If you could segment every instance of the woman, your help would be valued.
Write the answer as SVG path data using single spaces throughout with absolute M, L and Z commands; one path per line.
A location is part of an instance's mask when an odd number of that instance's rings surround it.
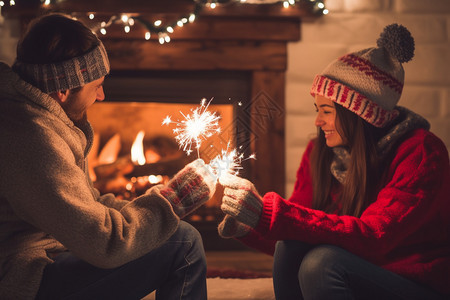
M 220 183 L 225 187 L 222 208 L 226 216 L 217 229 L 222 237 L 235 238 L 252 247 L 274 255 L 273 277 L 276 299 L 444 299 L 450 297 L 450 200 L 449 154 L 443 142 L 428 130 L 430 125 L 425 119 L 405 108 L 397 106 L 404 82 L 403 62 L 409 61 L 414 53 L 414 41 L 407 29 L 401 25 L 393 24 L 386 27 L 377 42 L 377 46 L 346 55 L 331 63 L 314 81 L 311 92 L 314 97 L 317 116 L 315 123 L 318 128 L 318 137 L 309 143 L 301 161 L 293 194 L 287 201 L 275 193 L 268 193 L 262 198 L 250 181 L 234 176 L 221 177 Z

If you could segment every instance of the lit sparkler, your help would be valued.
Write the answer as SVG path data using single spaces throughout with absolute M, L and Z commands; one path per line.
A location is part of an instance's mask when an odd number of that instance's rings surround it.
M 213 174 L 218 178 L 227 174 L 238 175 L 239 171 L 243 169 L 242 162 L 249 159 L 256 159 L 255 153 L 246 158 L 245 159 L 243 154 L 238 152 L 236 149 L 229 150 L 230 145 L 228 142 L 227 150 L 222 150 L 220 154 L 210 161 L 209 166 Z
M 212 99 L 206 103 L 206 99 L 202 99 L 200 107 L 197 107 L 194 111 L 191 108 L 192 114 L 185 115 L 180 111 L 185 120 L 180 121 L 172 121 L 170 116 L 168 116 L 163 120 L 162 124 L 167 125 L 172 123 L 176 124 L 176 128 L 172 132 L 176 134 L 175 138 L 181 148 L 189 155 L 192 153 L 193 143 L 199 157 L 199 150 L 202 140 L 206 139 L 216 133 L 220 133 L 220 127 L 218 121 L 221 118 L 214 113 L 207 111 L 207 109 Z

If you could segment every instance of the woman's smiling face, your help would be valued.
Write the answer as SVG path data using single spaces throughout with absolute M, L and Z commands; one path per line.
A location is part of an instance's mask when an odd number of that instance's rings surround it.
M 326 143 L 328 147 L 333 147 L 345 145 L 344 141 L 339 132 L 340 131 L 339 123 L 336 117 L 336 110 L 334 102 L 320 95 L 316 95 L 314 104 L 316 108 L 317 115 L 315 121 L 315 125 L 321 129 L 324 133 L 326 139 Z

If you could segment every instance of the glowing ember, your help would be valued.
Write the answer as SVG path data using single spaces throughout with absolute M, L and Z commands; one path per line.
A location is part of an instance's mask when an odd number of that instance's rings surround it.
M 182 121 L 172 121 L 168 115 L 162 122 L 163 125 L 167 125 L 171 123 L 176 123 L 176 128 L 172 131 L 176 134 L 175 138 L 181 148 L 189 155 L 192 151 L 193 143 L 199 157 L 199 150 L 202 140 L 206 139 L 216 133 L 220 133 L 220 129 L 218 121 L 221 118 L 214 113 L 210 113 L 207 109 L 212 99 L 206 104 L 206 99 L 202 99 L 201 106 L 192 111 L 192 114 L 186 115 L 180 112 L 184 118 Z

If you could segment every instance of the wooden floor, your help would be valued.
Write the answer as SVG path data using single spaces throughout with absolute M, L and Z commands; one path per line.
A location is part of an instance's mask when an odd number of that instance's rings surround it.
M 273 274 L 272 273 L 272 267 L 273 257 L 260 252 L 250 251 L 206 251 L 206 255 L 207 263 L 208 268 L 221 269 L 229 269 L 243 271 L 248 271 L 261 273 L 269 275 Z

